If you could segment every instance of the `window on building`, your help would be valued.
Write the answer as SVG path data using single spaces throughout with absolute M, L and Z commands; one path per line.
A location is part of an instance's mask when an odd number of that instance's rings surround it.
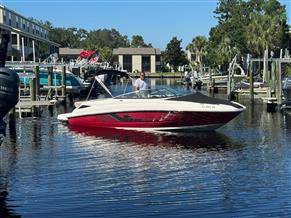
M 24 46 L 28 46 L 28 38 L 26 37 L 24 37 Z
M 129 71 L 127 72 L 132 72 L 132 56 L 130 55 L 123 55 L 123 69 Z
M 160 55 L 156 55 L 156 71 L 161 71 L 161 56 Z
M 17 35 L 16 34 L 12 34 L 12 45 L 17 45 Z
M 8 14 L 9 20 L 9 24 L 11 27 L 12 24 L 11 13 Z
M 150 72 L 151 70 L 151 62 L 150 64 L 151 59 L 150 56 L 142 56 L 142 71 L 146 72 Z
M 6 12 L 7 11 L 3 10 L 3 21 L 5 24 L 7 19 L 6 18 Z
M 26 23 L 27 28 L 27 32 L 31 31 L 30 30 L 30 25 L 28 21 Z
M 18 17 L 16 15 L 16 28 L 19 28 Z

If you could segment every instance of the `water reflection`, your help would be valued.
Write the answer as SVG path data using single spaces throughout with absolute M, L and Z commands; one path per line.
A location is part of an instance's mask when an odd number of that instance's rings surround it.
M 3 122 L 3 124 L 0 128 L 0 152 L 0 206 L 0 217 L 22 217 L 13 211 L 13 207 L 9 201 L 9 180 L 8 178 L 10 170 L 15 166 L 16 158 L 16 152 L 15 145 L 16 141 L 15 120 L 9 120 L 9 133 L 11 145 L 9 146 L 5 143 L 6 131 L 6 127 L 7 129 L 6 123 Z M 6 155 L 8 150 L 11 155 Z
M 178 133 L 168 132 L 148 132 L 129 130 L 116 129 L 106 128 L 92 128 L 76 126 L 69 126 L 69 129 L 74 132 L 77 133 L 104 139 L 114 141 L 129 143 L 133 143 L 138 145 L 157 146 L 167 146 L 183 148 L 192 149 L 204 148 L 215 149 L 224 149 L 229 148 L 236 145 L 233 141 L 222 133 L 214 132 L 182 132 Z
M 290 111 L 286 111 L 284 112 L 283 113 L 283 122 L 285 129 L 291 129 L 291 113 Z
M 10 206 L 7 205 L 7 197 L 8 195 L 7 188 L 2 189 L 4 188 L 3 187 L 1 183 L 0 196 L 0 217 L 6 218 L 11 217 L 21 217 L 21 216 L 17 214 L 12 210 Z
M 6 123 L 2 120 L 0 118 L 0 147 L 3 142 L 5 134 L 6 128 Z

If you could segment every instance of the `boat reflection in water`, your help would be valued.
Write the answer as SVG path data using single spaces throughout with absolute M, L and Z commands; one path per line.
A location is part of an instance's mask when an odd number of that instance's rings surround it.
M 168 146 L 172 147 L 192 149 L 202 148 L 219 149 L 224 149 L 232 147 L 235 143 L 229 138 L 223 134 L 218 132 L 163 132 L 157 131 L 153 132 L 149 132 L 130 130 L 119 129 L 109 128 L 96 128 L 80 126 L 70 126 L 69 124 L 69 129 L 74 132 L 88 136 L 92 136 L 97 138 L 124 143 L 133 143 L 138 145 L 149 146 Z

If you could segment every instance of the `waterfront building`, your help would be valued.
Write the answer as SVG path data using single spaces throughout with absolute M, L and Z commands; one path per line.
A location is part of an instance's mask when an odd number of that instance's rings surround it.
M 195 53 L 190 51 L 191 50 L 187 49 L 186 52 L 187 55 L 186 55 L 189 62 L 191 62 L 196 60 L 196 54 Z
M 58 53 L 59 48 L 59 44 L 53 42 L 48 39 L 48 34 L 49 30 L 31 19 L 25 17 L 13 11 L 2 5 L 0 5 L 0 31 L 3 32 L 4 31 L 10 33 L 10 42 L 8 46 L 8 50 L 7 59 L 13 61 L 18 61 L 23 60 L 23 55 L 25 60 L 32 60 L 36 57 L 36 61 L 40 57 L 54 53 Z
M 113 56 L 114 56 L 117 63 L 121 68 L 130 72 L 139 71 L 149 72 L 154 73 L 158 71 L 160 71 L 161 61 L 161 53 L 160 49 L 154 48 L 116 48 L 118 49 L 113 49 Z

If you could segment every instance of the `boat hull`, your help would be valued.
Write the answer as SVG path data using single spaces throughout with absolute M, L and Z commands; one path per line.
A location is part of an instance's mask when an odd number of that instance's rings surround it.
M 114 128 L 131 129 L 138 129 L 169 130 L 189 129 L 206 130 L 214 130 L 220 127 L 228 122 L 238 115 L 241 112 L 201 112 L 165 111 L 134 111 L 132 112 L 118 112 L 114 113 L 98 114 L 86 116 L 72 117 L 68 119 L 69 126 L 70 125 L 93 127 Z

